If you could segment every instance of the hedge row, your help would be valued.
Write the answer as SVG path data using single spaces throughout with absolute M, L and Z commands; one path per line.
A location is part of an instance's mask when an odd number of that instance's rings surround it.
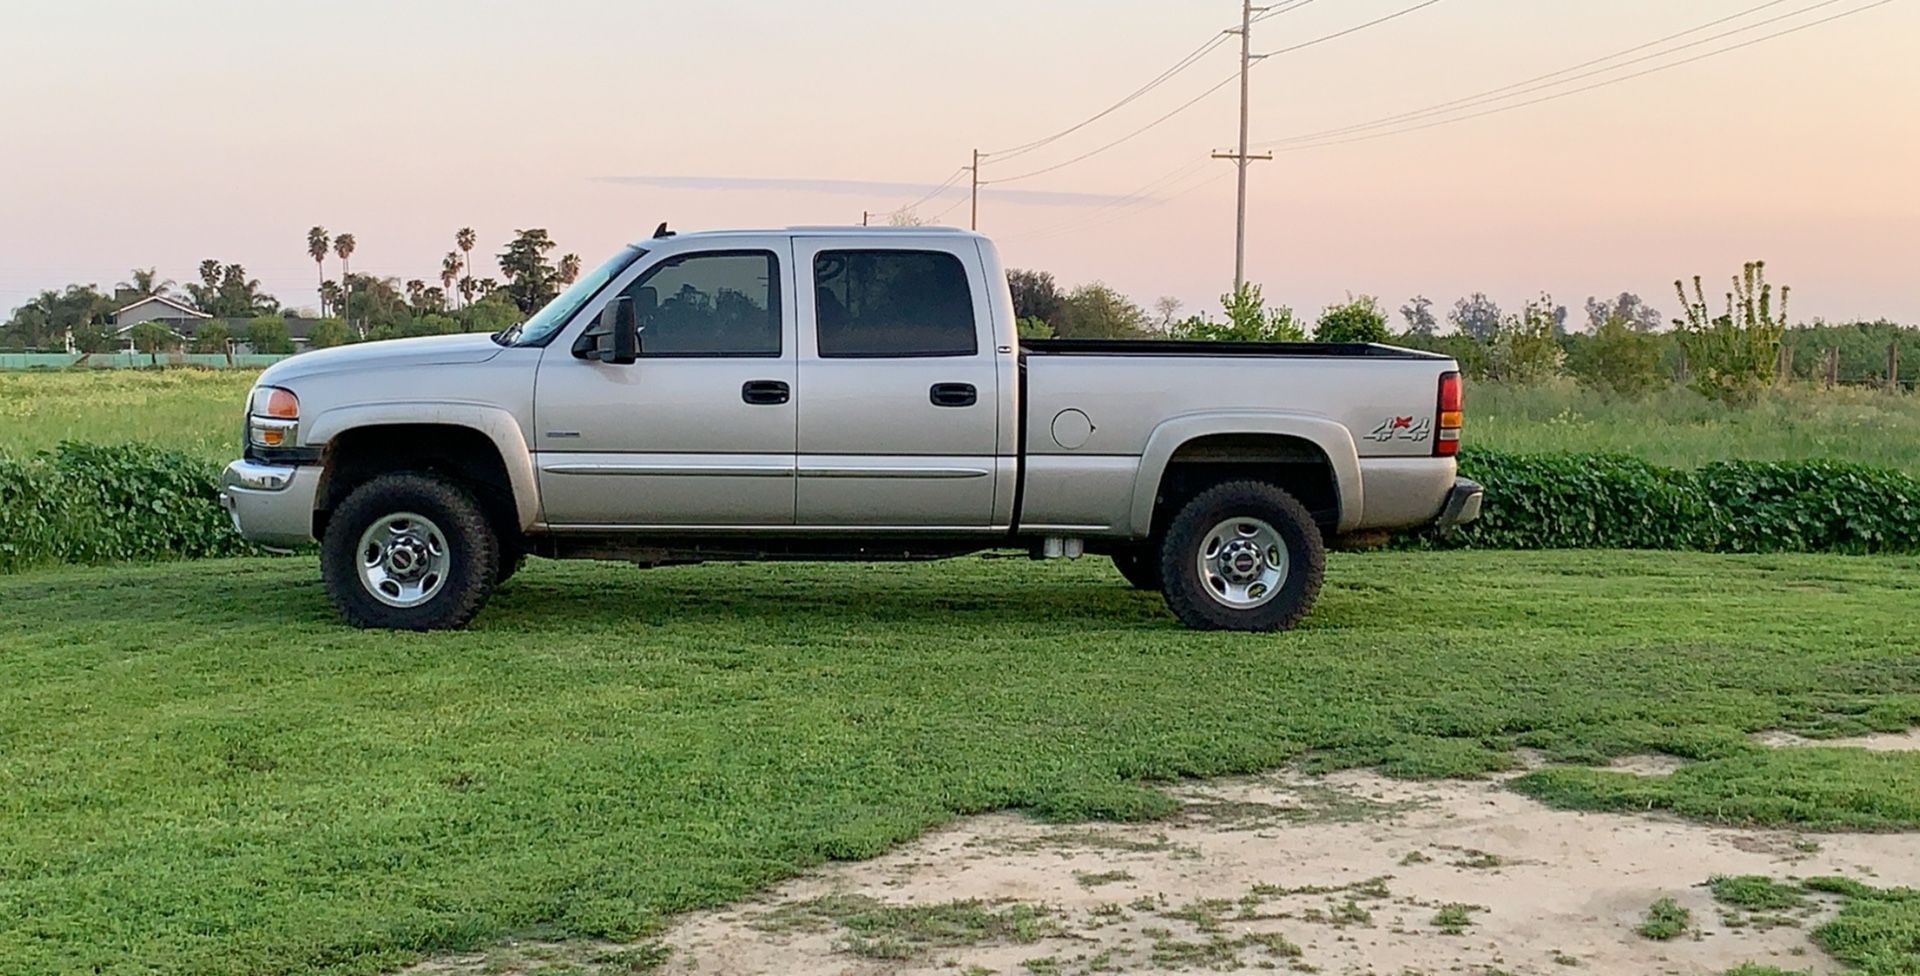
M 1485 484 L 1487 492 L 1481 520 L 1445 538 L 1421 540 L 1426 545 L 1498 549 L 1609 548 L 1751 552 L 1920 553 L 1920 480 L 1903 472 L 1840 462 L 1716 462 L 1691 470 L 1670 469 L 1625 456 L 1585 454 L 1511 454 L 1470 450 L 1461 457 L 1461 473 Z
M 206 462 L 182 454 L 143 447 L 62 443 L 55 451 L 24 458 L 0 457 L 0 572 L 42 563 L 98 563 L 148 559 L 189 558 L 237 554 L 251 551 L 232 531 L 228 519 L 217 505 L 217 470 Z
M 1482 520 L 1444 538 L 1420 537 L 1408 541 L 1415 546 L 1502 549 L 1609 548 L 1760 552 L 1920 553 L 1920 479 L 1896 471 L 1835 462 L 1721 462 L 1690 470 L 1670 469 L 1618 455 L 1511 454 L 1472 450 L 1461 457 L 1462 472 L 1487 486 Z M 252 551 L 233 532 L 216 502 L 217 476 L 214 467 L 192 457 L 150 448 L 66 443 L 53 452 L 19 460 L 0 457 L 0 572 L 41 563 L 90 563 L 229 555 Z

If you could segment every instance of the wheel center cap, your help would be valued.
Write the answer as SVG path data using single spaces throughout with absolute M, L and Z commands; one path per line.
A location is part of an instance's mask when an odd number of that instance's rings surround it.
M 1223 564 L 1229 575 L 1239 581 L 1252 579 L 1258 576 L 1264 565 L 1264 560 L 1258 549 L 1249 543 L 1237 542 L 1231 545 L 1223 560 Z
M 425 555 L 417 540 L 408 539 L 397 542 L 388 549 L 386 562 L 388 570 L 396 576 L 407 577 L 419 571 L 425 564 Z

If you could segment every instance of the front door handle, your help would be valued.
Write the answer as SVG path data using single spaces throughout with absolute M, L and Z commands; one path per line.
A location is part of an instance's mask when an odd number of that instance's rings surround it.
M 756 405 L 779 405 L 788 403 L 791 398 L 791 390 L 788 382 L 773 380 L 747 381 L 742 388 L 742 398 L 745 403 Z
M 978 401 L 978 393 L 976 387 L 969 383 L 936 383 L 930 389 L 930 401 L 934 406 L 949 407 L 967 407 L 975 405 Z

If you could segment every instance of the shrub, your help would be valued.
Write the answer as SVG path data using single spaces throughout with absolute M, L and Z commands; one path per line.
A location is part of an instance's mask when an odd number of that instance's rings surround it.
M 351 336 L 345 324 L 337 318 L 323 318 L 313 323 L 308 332 L 309 347 L 313 349 L 323 349 L 342 345 L 349 341 Z
M 294 348 L 284 319 L 278 315 L 262 315 L 249 320 L 244 337 L 254 354 L 287 354 L 293 352 Z
M 1221 300 L 1227 321 L 1217 322 L 1204 315 L 1198 315 L 1173 324 L 1169 331 L 1174 338 L 1215 341 L 1297 342 L 1305 338 L 1305 332 L 1296 321 L 1291 307 L 1265 305 L 1260 285 L 1246 282 L 1238 291 L 1222 294 Z
M 1559 374 L 1566 355 L 1556 338 L 1556 332 L 1564 318 L 1564 308 L 1555 305 L 1549 296 L 1542 295 L 1539 300 L 1527 302 L 1521 317 L 1507 316 L 1489 343 L 1486 370 L 1488 377 L 1499 381 L 1525 384 L 1538 382 Z
M 1694 296 L 1690 300 L 1682 283 L 1675 281 L 1676 290 L 1685 309 L 1685 318 L 1674 320 L 1694 379 L 1693 386 L 1704 395 L 1735 405 L 1751 405 L 1774 381 L 1778 350 L 1785 327 L 1785 309 L 1790 289 L 1782 287 L 1778 312 L 1773 307 L 1773 287 L 1765 282 L 1763 262 L 1750 262 L 1734 280 L 1734 290 L 1726 295 L 1727 313 L 1711 317 L 1699 276 L 1693 278 Z
M 192 352 L 204 354 L 219 354 L 229 352 L 230 331 L 224 321 L 214 320 L 203 323 L 196 331 L 192 343 Z
M 1433 543 L 1445 546 L 1502 549 L 1606 548 L 1758 552 L 1920 553 L 1920 479 L 1895 471 L 1840 462 L 1716 462 L 1691 471 L 1666 468 L 1625 456 L 1560 454 L 1519 455 L 1469 450 L 1462 455 L 1461 470 L 1488 488 L 1481 520 Z
M 137 559 L 182 558 L 237 554 L 251 550 L 231 530 L 229 521 L 217 506 L 217 479 L 210 465 L 186 455 L 139 446 L 103 446 L 67 442 L 52 452 L 25 458 L 0 457 L 0 571 L 41 563 L 98 563 Z
M 1586 386 L 1631 398 L 1638 398 L 1664 385 L 1665 381 L 1661 360 L 1661 342 L 1658 336 L 1640 329 L 1629 319 L 1617 313 L 1611 315 L 1600 324 L 1591 338 L 1578 344 L 1567 358 L 1568 370 Z
M 1075 289 L 1067 295 L 1056 317 L 1047 319 L 1062 338 L 1131 338 L 1142 336 L 1149 331 L 1149 318 L 1144 309 L 1107 285 L 1096 282 Z
M 1385 343 L 1391 338 L 1386 315 L 1372 295 L 1362 295 L 1356 298 L 1350 296 L 1349 301 L 1326 308 L 1318 319 L 1314 337 L 1317 342 L 1340 343 Z

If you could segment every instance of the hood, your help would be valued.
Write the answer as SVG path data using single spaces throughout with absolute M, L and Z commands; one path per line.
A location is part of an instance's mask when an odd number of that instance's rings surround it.
M 387 340 L 353 344 L 298 354 L 273 365 L 262 373 L 259 383 L 270 385 L 300 377 L 340 371 L 451 364 L 475 364 L 489 361 L 504 349 L 485 334 L 474 333 Z

